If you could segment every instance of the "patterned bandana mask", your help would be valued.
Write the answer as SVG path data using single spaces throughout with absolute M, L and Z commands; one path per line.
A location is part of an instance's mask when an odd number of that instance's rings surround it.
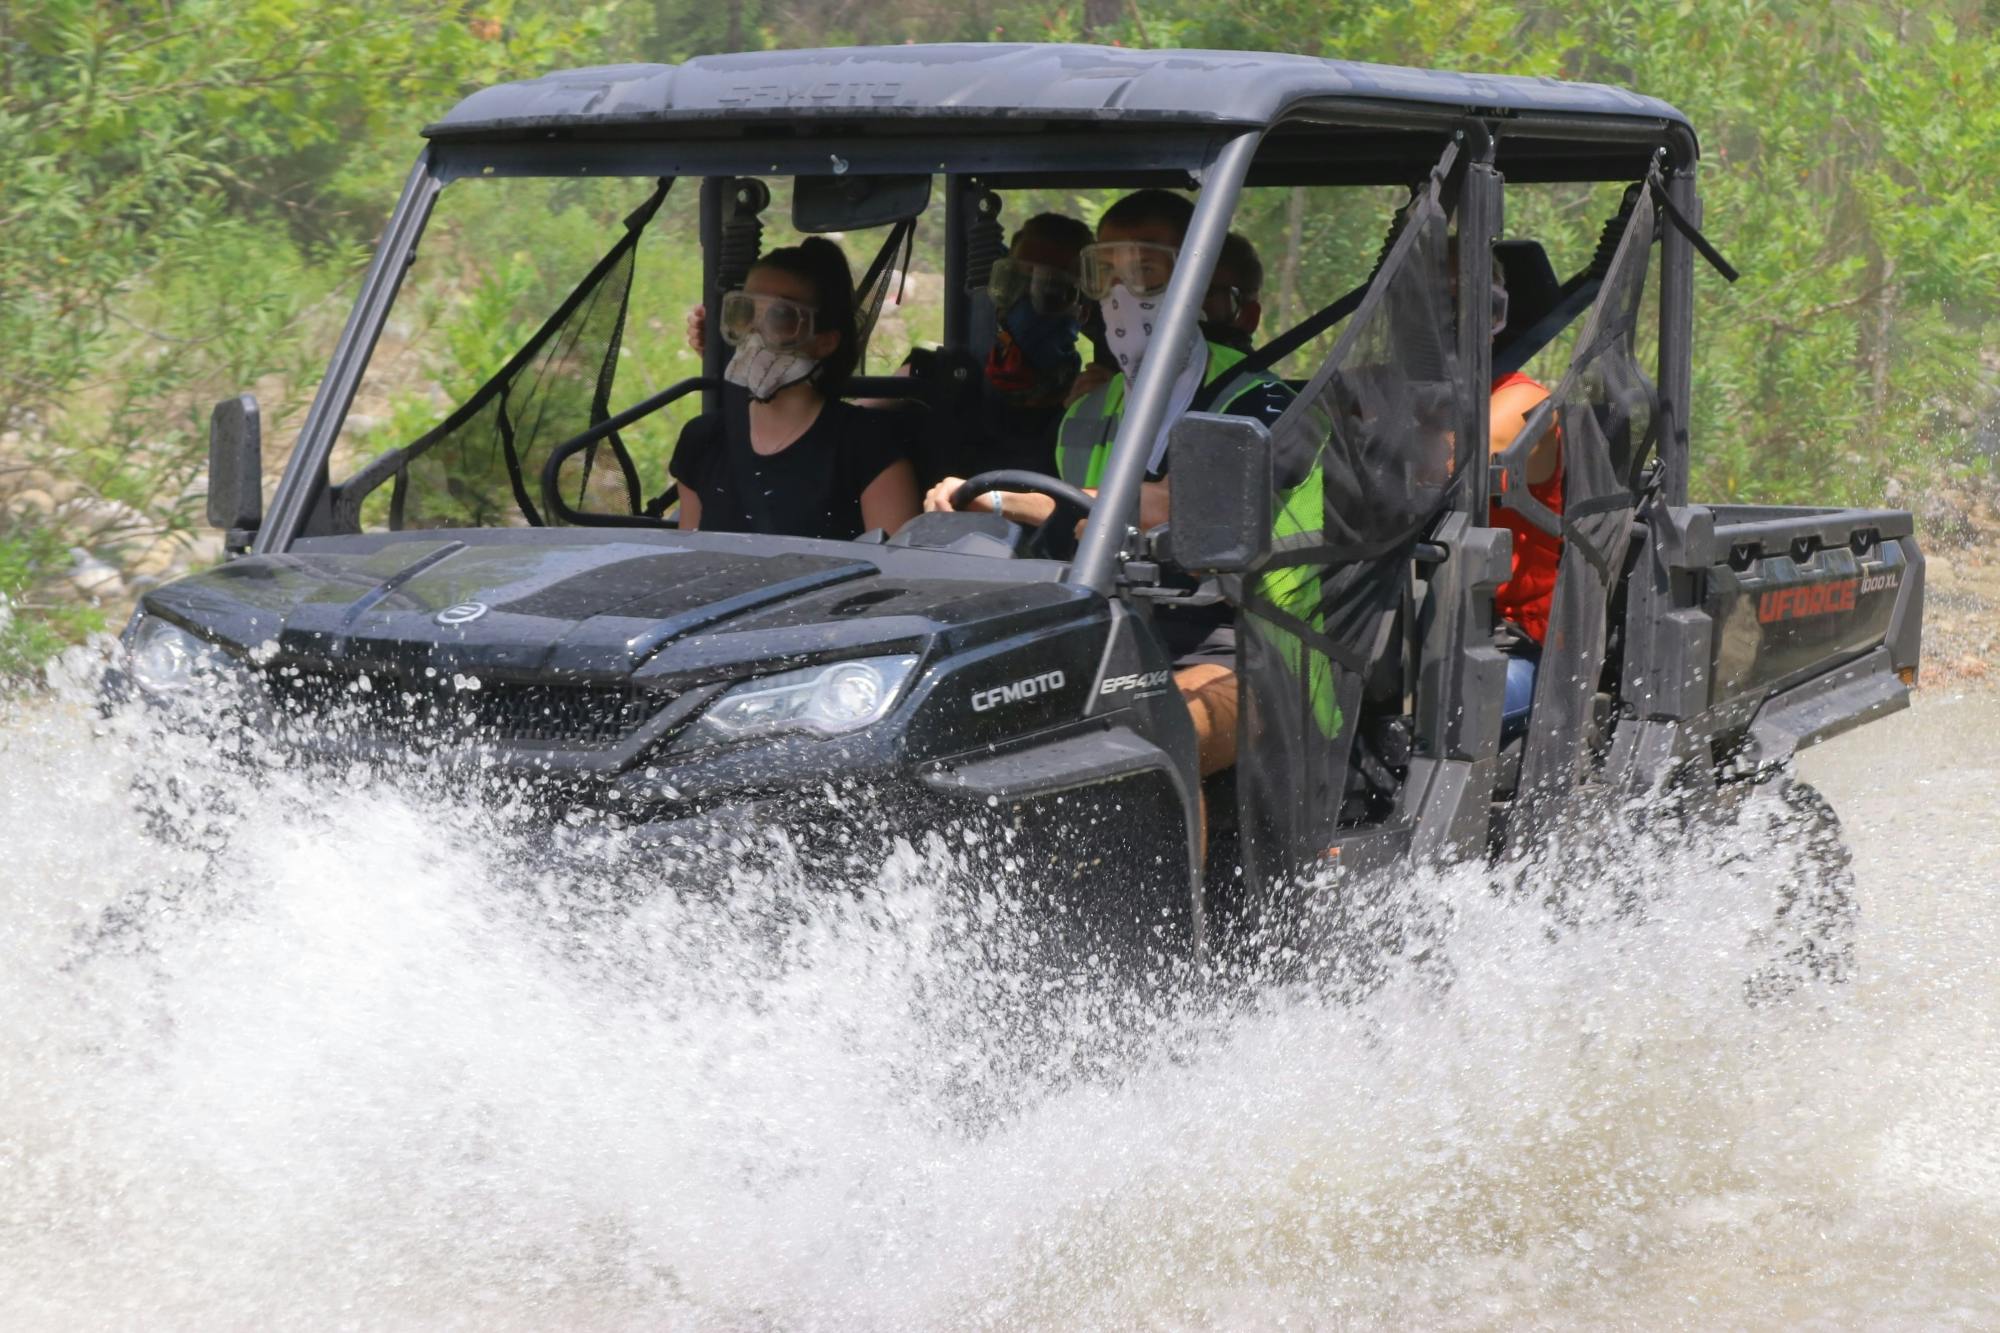
M 1159 313 L 1160 301 L 1156 298 L 1143 300 L 1135 296 L 1123 283 L 1113 285 L 1102 302 L 1107 342 L 1128 382 L 1134 379 L 1149 348 Z
M 768 402 L 781 390 L 808 377 L 818 365 L 818 360 L 794 352 L 773 350 L 766 343 L 761 333 L 752 332 L 741 340 L 724 371 L 724 381 L 745 388 L 756 402 Z

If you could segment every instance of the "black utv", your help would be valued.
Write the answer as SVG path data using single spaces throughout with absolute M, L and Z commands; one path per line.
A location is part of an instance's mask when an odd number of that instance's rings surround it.
M 1924 569 L 1907 512 L 1696 504 L 1689 499 L 1692 286 L 1703 267 L 1728 268 L 1702 234 L 1695 131 L 1672 106 L 1615 88 L 1246 53 L 984 45 L 763 53 L 575 71 L 477 92 L 432 126 L 267 509 L 253 400 L 217 409 L 208 506 L 234 554 L 220 567 L 147 594 L 126 635 L 128 675 L 142 693 L 170 700 L 232 680 L 302 748 L 520 772 L 574 821 L 597 811 L 667 842 L 704 824 L 813 826 L 828 791 L 866 792 L 862 824 L 885 835 L 980 820 L 1021 834 L 1023 870 L 1101 928 L 1190 952 L 1315 869 L 1486 855 L 1530 844 L 1583 803 L 1780 768 L 1796 749 L 1906 705 L 1917 669 Z M 1195 411 L 1168 421 L 1177 365 L 1144 361 L 1094 495 L 1045 476 L 971 477 L 965 489 L 1040 489 L 1086 520 L 1024 531 L 981 513 L 935 514 L 846 543 L 681 531 L 627 443 L 646 418 L 685 398 L 721 410 L 723 347 L 711 336 L 702 374 L 667 386 L 618 379 L 638 246 L 671 189 L 698 191 L 702 289 L 712 311 L 754 260 L 772 189 L 789 190 L 795 229 L 882 237 L 863 302 L 903 271 L 913 227 L 942 240 L 943 333 L 936 373 L 863 378 L 853 395 L 896 399 L 948 432 L 994 325 L 983 291 L 1010 199 L 1152 186 L 1199 192 L 1160 312 L 1159 346 L 1189 344 L 1220 248 L 1247 191 L 1314 189 L 1384 200 L 1358 281 L 1251 354 L 1296 393 L 1277 425 Z M 637 209 L 531 337 L 431 429 L 386 449 L 342 430 L 434 207 L 446 191 L 505 191 L 535 180 L 624 179 Z M 1226 603 L 1239 631 L 1240 757 L 1202 807 L 1194 733 L 1154 619 L 1168 603 Z M 1510 577 L 1509 511 L 1563 543 L 1527 730 L 1502 737 L 1507 650 L 1496 638 L 1494 592 Z M 1510 194 L 1586 182 L 1616 201 L 1597 248 L 1559 270 L 1541 245 L 1503 238 Z M 1540 354 L 1551 393 L 1511 447 L 1489 456 L 1489 385 Z M 1149 532 L 1134 526 L 1149 441 L 1170 426 L 1172 522 Z M 1561 433 L 1561 512 L 1538 501 L 1524 471 L 1529 446 Z M 1497 246 L 1512 299 L 1496 332 L 1491 277 Z

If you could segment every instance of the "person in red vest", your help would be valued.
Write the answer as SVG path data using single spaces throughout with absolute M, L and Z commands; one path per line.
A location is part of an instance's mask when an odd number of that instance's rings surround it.
M 1546 533 L 1495 497 L 1491 504 L 1491 525 L 1508 529 L 1513 537 L 1511 577 L 1495 593 L 1497 619 L 1513 629 L 1517 642 L 1509 653 L 1503 709 L 1503 738 L 1509 739 L 1525 730 L 1533 699 L 1535 678 L 1548 623 L 1562 547 L 1561 539 Z M 1490 450 L 1495 456 L 1512 445 L 1532 412 L 1550 395 L 1546 387 L 1516 370 L 1494 380 L 1490 408 Z M 1526 468 L 1530 494 L 1558 515 L 1563 510 L 1563 471 L 1559 430 L 1552 424 L 1529 451 Z M 1494 334 L 1506 324 L 1505 272 L 1496 257 L 1494 268 Z

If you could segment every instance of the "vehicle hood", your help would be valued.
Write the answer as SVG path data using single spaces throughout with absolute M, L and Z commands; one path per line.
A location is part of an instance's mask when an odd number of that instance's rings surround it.
M 551 533 L 546 540 L 486 544 L 427 536 L 360 551 L 303 551 L 240 559 L 146 595 L 143 609 L 249 653 L 354 669 L 472 668 L 506 675 L 609 679 L 666 671 L 725 675 L 730 661 L 857 650 L 888 642 L 913 646 L 951 621 L 1064 600 L 1058 585 L 965 584 L 890 579 L 865 555 L 788 551 L 762 553 L 645 541 L 565 540 Z

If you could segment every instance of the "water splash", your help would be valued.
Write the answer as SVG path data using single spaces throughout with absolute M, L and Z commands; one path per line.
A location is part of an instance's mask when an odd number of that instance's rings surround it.
M 1696 837 L 1581 873 L 1582 846 L 1501 876 L 1473 869 L 1413 876 L 1378 896 L 1396 945 L 1357 974 L 1251 947 L 1217 985 L 1143 1000 L 1104 977 L 1039 970 L 1008 884 L 959 837 L 906 842 L 859 883 L 835 883 L 780 842 L 694 877 L 614 838 L 555 859 L 492 806 L 373 776 L 222 763 L 208 742 L 102 720 L 47 696 L 21 705 L 0 732 L 0 1136 L 0 1321 L 9 1325 L 828 1328 L 1800 1323 L 1989 1324 L 2000 1319 L 2000 1186 L 1991 859 L 1868 879 L 1856 983 L 1745 1004 L 1752 847 Z M 163 842 L 146 824 L 162 800 L 200 837 Z M 1991 754 L 1970 778 L 2000 792 Z

